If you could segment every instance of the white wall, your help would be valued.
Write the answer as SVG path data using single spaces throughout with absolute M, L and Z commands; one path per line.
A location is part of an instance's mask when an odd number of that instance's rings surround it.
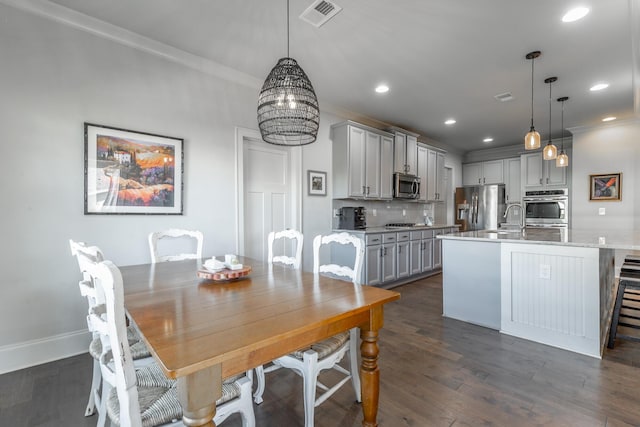
M 640 175 L 637 170 L 640 165 L 640 152 L 638 144 L 640 140 L 640 122 L 636 120 L 584 130 L 573 129 L 573 146 L 571 162 L 572 172 L 572 229 L 605 229 L 632 230 L 640 224 L 640 197 L 636 196 Z M 589 174 L 598 174 L 617 173 L 622 172 L 622 200 L 613 202 L 589 201 Z M 599 208 L 605 208 L 606 215 L 602 216 L 598 215 Z
M 50 350 L 49 359 L 87 350 L 86 304 L 79 294 L 77 265 L 70 254 L 68 242 L 71 238 L 100 246 L 108 257 L 119 265 L 149 262 L 146 236 L 150 231 L 170 227 L 198 228 L 205 233 L 205 255 L 229 253 L 235 250 L 235 214 L 234 137 L 235 125 L 256 129 L 256 103 L 258 90 L 225 81 L 170 61 L 1 4 L 0 55 L 3 63 L 0 82 L 0 146 L 2 193 L 0 220 L 3 229 L 0 250 L 0 372 L 33 363 L 25 354 L 34 353 L 34 349 Z M 185 139 L 184 216 L 83 215 L 84 161 L 83 125 L 84 121 L 183 138 Z

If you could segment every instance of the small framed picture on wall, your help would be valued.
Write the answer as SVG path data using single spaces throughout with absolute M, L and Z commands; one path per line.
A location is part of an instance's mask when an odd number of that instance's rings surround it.
M 308 194 L 311 196 L 327 196 L 327 173 L 319 171 L 308 170 Z
M 589 179 L 590 185 L 590 201 L 621 201 L 621 197 L 622 183 L 621 184 L 622 173 L 614 173 L 610 174 L 592 174 Z

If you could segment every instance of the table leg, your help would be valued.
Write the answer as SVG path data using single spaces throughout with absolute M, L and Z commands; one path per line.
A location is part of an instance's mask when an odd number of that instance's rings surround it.
M 177 383 L 177 396 L 183 411 L 183 423 L 187 426 L 201 426 L 216 427 L 213 421 L 216 411 L 216 402 L 222 395 L 221 365 L 216 365 L 201 370 L 187 376 L 178 378 Z
M 361 331 L 361 354 L 362 362 L 360 370 L 361 382 L 362 406 L 364 418 L 362 423 L 363 427 L 377 427 L 377 417 L 379 393 L 379 376 L 378 359 L 379 349 L 377 344 L 378 334 L 378 330 L 382 327 L 383 321 L 383 311 L 381 306 L 371 309 L 369 323 L 360 327 Z

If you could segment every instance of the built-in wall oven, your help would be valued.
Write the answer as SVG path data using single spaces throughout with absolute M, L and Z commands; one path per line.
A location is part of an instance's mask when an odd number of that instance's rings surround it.
M 568 228 L 569 206 L 568 188 L 563 189 L 543 190 L 526 191 L 523 200 L 525 215 L 525 226 L 530 227 L 559 228 Z

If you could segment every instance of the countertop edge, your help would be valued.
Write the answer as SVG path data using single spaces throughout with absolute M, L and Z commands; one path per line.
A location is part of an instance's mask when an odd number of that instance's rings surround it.
M 558 234 L 556 230 L 542 230 L 530 231 L 524 235 L 520 233 L 512 233 L 500 234 L 496 232 L 483 230 L 477 231 L 460 232 L 437 236 L 437 238 L 445 240 L 462 240 L 501 243 L 530 244 L 577 247 L 601 249 L 640 250 L 640 232 L 625 232 L 621 230 L 600 231 L 576 230 L 569 229 L 563 234 Z

